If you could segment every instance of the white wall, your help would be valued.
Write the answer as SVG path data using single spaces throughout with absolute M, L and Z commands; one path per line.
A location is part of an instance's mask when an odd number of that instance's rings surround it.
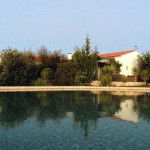
M 132 68 L 133 69 L 135 67 L 137 67 L 137 61 L 138 55 L 141 55 L 136 51 L 131 52 L 129 53 L 115 58 L 116 61 L 120 61 L 118 62 L 122 64 L 120 75 L 121 74 L 123 74 L 127 76 L 132 76 L 133 74 Z

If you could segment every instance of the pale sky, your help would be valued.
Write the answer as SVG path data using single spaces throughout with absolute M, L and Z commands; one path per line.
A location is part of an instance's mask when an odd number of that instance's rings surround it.
M 20 49 L 18 50 L 31 49 L 35 52 L 39 47 L 44 46 L 52 51 L 61 49 L 63 54 L 70 52 L 74 52 L 75 45 L 80 47 L 84 44 L 86 36 L 89 35 L 91 41 L 91 45 L 93 49 L 96 45 L 100 53 L 104 53 L 125 50 L 134 49 L 135 45 L 137 45 L 138 51 L 141 53 L 150 50 L 150 0 L 0 0 L 0 50 L 10 47 Z

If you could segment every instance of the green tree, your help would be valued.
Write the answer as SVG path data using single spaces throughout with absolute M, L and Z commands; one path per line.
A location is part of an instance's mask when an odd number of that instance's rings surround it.
M 37 86 L 41 86 L 52 85 L 51 81 L 53 80 L 53 75 L 54 77 L 53 73 L 54 74 L 52 69 L 50 68 L 46 68 L 42 69 L 42 70 L 40 74 L 40 77 L 35 80 L 34 85 Z
M 30 71 L 31 71 L 29 66 L 32 64 L 32 60 L 25 54 L 26 53 L 20 52 L 16 49 L 7 49 L 3 51 L 1 55 L 0 74 L 0 84 L 3 85 L 14 85 L 12 86 L 19 85 L 26 85 L 30 83 L 28 83 L 31 79 L 29 78 L 33 76 L 31 75 L 30 77 Z
M 39 48 L 41 49 L 38 50 L 38 57 L 41 64 L 42 68 L 44 68 L 48 67 L 48 62 L 49 52 L 47 48 L 43 46 Z
M 48 67 L 52 69 L 54 73 L 55 73 L 59 64 L 59 62 L 60 64 L 62 60 L 66 60 L 66 58 L 63 54 L 62 55 L 60 50 L 59 50 L 57 50 L 52 53 L 50 53 L 48 60 Z
M 148 77 L 147 81 L 148 80 L 150 79 L 150 52 L 146 52 L 144 53 L 140 56 L 138 58 L 138 68 L 140 74 L 143 70 L 147 70 Z
M 64 55 L 62 55 L 60 50 L 57 50 L 53 52 L 47 51 L 49 50 L 45 47 L 42 47 L 39 49 L 38 56 L 41 68 L 41 70 L 45 68 L 49 68 L 52 69 L 52 70 L 54 74 L 52 75 L 56 74 L 55 73 L 57 69 L 58 65 L 61 61 L 62 60 L 66 60 L 66 59 Z M 54 78 L 54 76 L 53 76 L 53 80 Z M 40 77 L 40 74 L 39 75 Z
M 78 70 L 79 74 L 80 75 L 85 77 L 85 80 L 82 81 L 85 83 L 90 83 L 92 80 L 95 74 L 95 72 L 97 64 L 97 57 L 98 59 L 97 51 L 95 50 L 91 50 L 90 43 L 90 39 L 87 37 L 85 41 L 85 45 L 81 48 L 77 47 L 75 49 L 75 54 L 73 55 L 73 59 L 74 63 Z
M 134 82 L 137 82 L 138 68 L 136 67 L 135 66 L 132 70 L 134 75 Z
M 143 70 L 140 75 L 142 79 L 145 83 L 145 87 L 147 85 L 147 81 L 149 78 L 149 74 L 147 70 Z
M 112 76 L 110 74 L 106 74 L 102 76 L 101 79 L 101 84 L 104 86 L 109 86 L 112 81 Z
M 110 83 L 112 82 L 112 77 L 114 73 L 115 69 L 114 71 L 114 67 L 113 69 L 112 67 L 107 65 L 108 66 L 104 66 L 101 70 L 101 83 L 103 86 L 107 86 L 111 84 Z
M 115 71 L 113 67 L 112 69 L 112 67 L 107 65 L 108 66 L 104 66 L 101 70 L 101 74 L 102 76 L 106 74 L 108 74 L 112 76 L 113 76 Z
M 41 76 L 44 80 L 48 81 L 52 79 L 53 77 L 53 70 L 49 68 L 44 68 L 41 72 Z
M 122 82 L 126 83 L 127 81 L 127 76 L 123 75 L 121 77 Z
M 55 76 L 55 80 L 57 85 L 70 85 L 68 86 L 72 85 L 75 85 L 76 74 L 77 70 L 74 65 L 72 61 L 69 61 L 65 60 L 67 61 L 62 61 L 58 66 Z
M 114 71 L 115 76 L 116 75 L 120 73 L 122 64 L 120 63 L 119 62 L 119 61 L 114 60 L 116 59 L 111 59 L 110 58 L 109 63 L 111 67 Z

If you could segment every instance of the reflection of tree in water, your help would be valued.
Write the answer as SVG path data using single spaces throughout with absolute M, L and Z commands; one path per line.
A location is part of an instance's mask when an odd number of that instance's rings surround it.
M 36 104 L 37 106 L 38 100 L 37 102 L 36 98 L 33 93 L 0 93 L 0 104 L 1 108 L 0 117 L 0 124 L 4 125 L 6 128 L 10 127 L 14 127 L 24 122 L 24 120 L 31 116 L 34 112 Z
M 96 126 L 98 118 L 104 116 L 103 114 L 105 114 L 105 116 L 110 116 L 114 114 L 118 110 L 120 105 L 120 100 L 117 101 L 111 97 L 113 96 L 106 92 L 103 92 L 99 95 L 93 94 L 90 92 L 80 92 L 74 91 L 76 92 L 37 92 L 15 93 L 0 93 L 0 104 L 2 111 L 1 109 L 0 116 L 0 123 L 3 125 L 7 127 L 14 127 L 24 122 L 27 118 L 32 116 L 33 114 L 37 119 L 38 123 L 44 124 L 47 120 L 51 119 L 52 120 L 58 120 L 58 122 L 61 118 L 66 117 L 66 113 L 69 112 L 73 112 L 74 115 L 72 116 L 74 120 L 74 124 L 77 126 L 81 127 L 84 131 L 85 136 L 88 136 L 89 126 Z
M 73 106 L 74 116 L 75 125 L 78 125 L 85 130 L 84 131 L 85 136 L 88 136 L 88 133 L 89 125 L 96 125 L 96 124 L 98 117 L 97 102 L 96 95 L 93 94 L 89 92 L 79 92 L 81 93 L 76 93 L 75 97 L 75 101 Z
M 100 101 L 98 101 L 97 95 L 90 92 L 41 92 L 37 93 L 37 96 L 40 101 L 40 105 L 37 114 L 37 118 L 39 122 L 43 123 L 48 119 L 58 120 L 66 116 L 66 112 L 73 112 L 74 114 L 74 121 L 75 125 L 80 127 L 84 129 L 85 135 L 87 137 L 88 133 L 89 126 L 93 125 L 96 126 L 96 123 L 98 118 L 103 116 L 100 112 L 107 114 L 106 116 L 114 115 L 115 112 L 118 111 L 120 105 L 120 101 L 112 100 L 112 96 L 108 93 L 107 92 L 103 92 L 100 96 Z
M 72 92 L 42 92 L 38 92 L 36 95 L 40 101 L 40 105 L 37 114 L 37 120 L 42 123 L 44 123 L 47 119 L 58 120 L 62 118 L 66 115 L 66 112 L 71 110 L 72 106 L 72 99 L 75 97 L 72 94 Z
M 137 96 L 135 108 L 133 109 L 136 109 L 137 112 L 139 116 L 139 118 L 145 119 L 144 120 L 149 122 L 150 120 L 150 95 L 147 93 L 144 94 L 146 95 Z
M 102 92 L 99 96 L 99 102 L 98 107 L 100 116 L 103 117 L 103 116 L 105 117 L 109 116 L 113 116 L 116 112 L 120 110 L 120 100 L 117 96 L 113 96 L 108 92 Z
M 118 111 L 120 108 L 120 101 L 115 99 L 112 99 L 112 95 L 107 92 L 103 92 L 100 94 L 99 95 L 93 94 L 89 92 L 81 92 L 76 94 L 76 98 L 75 103 L 73 108 L 74 114 L 75 124 L 77 124 L 82 128 L 84 129 L 85 136 L 88 136 L 88 132 L 89 126 L 93 125 L 96 126 L 98 118 L 103 117 L 109 116 L 113 116 L 117 110 Z

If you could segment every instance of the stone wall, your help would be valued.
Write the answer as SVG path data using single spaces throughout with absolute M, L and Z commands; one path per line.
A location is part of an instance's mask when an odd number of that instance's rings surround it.
M 136 87 L 141 86 L 145 86 L 145 82 L 124 82 L 126 83 L 122 82 L 113 82 L 112 81 L 111 86 L 124 87 L 124 86 L 127 87 L 133 87 L 131 86 Z

